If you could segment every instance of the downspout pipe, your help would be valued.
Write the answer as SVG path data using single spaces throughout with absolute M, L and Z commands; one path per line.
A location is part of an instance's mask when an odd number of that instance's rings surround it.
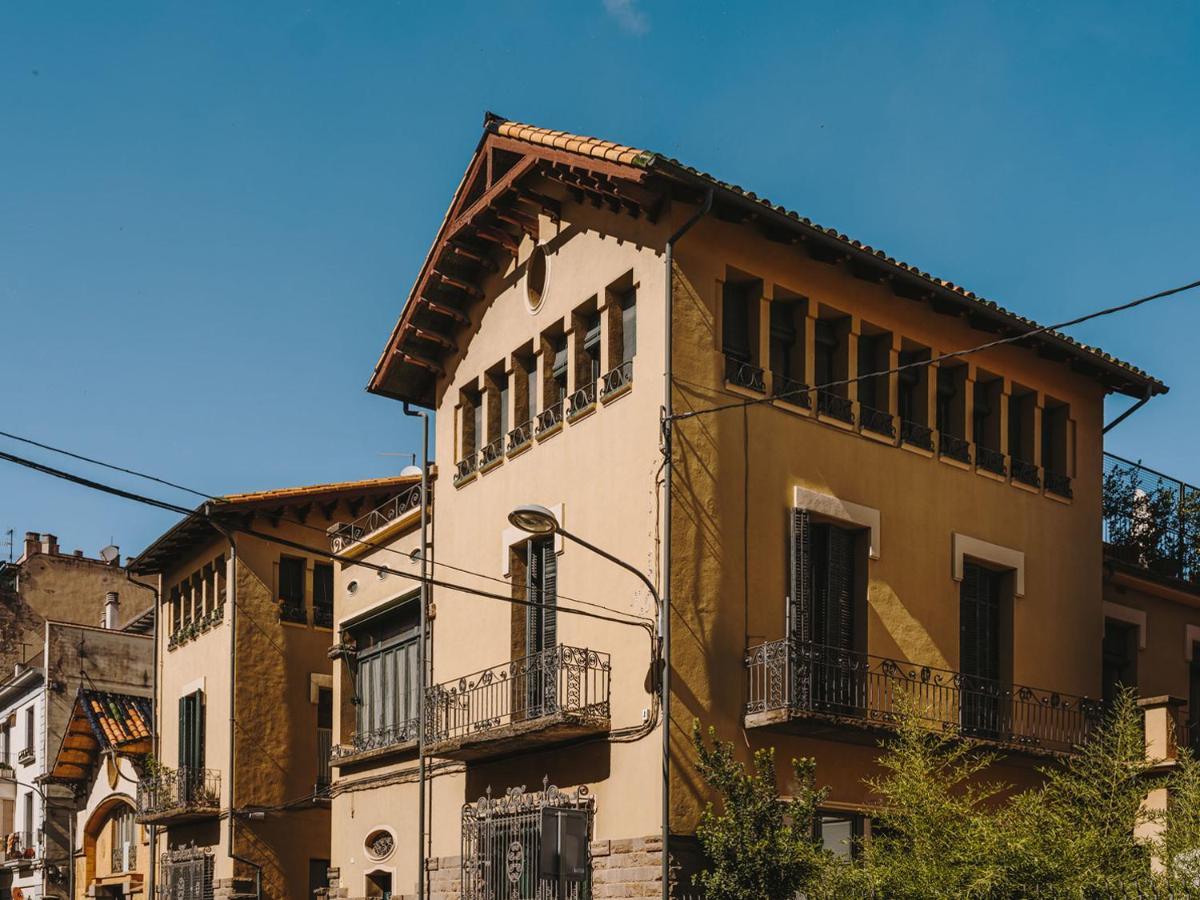
M 662 900 L 670 900 L 670 865 L 669 848 L 670 826 L 670 771 L 671 573 L 671 548 L 673 449 L 672 443 L 673 415 L 673 272 L 675 244 L 712 208 L 713 188 L 708 187 L 700 208 L 669 237 L 665 246 L 665 342 L 664 395 L 662 419 L 662 435 L 664 459 L 664 499 L 663 552 L 660 631 L 662 664 L 661 678 L 662 736 L 662 837 Z
M 425 724 L 427 612 L 429 604 L 428 563 L 429 549 L 428 533 L 429 507 L 428 479 L 430 466 L 429 457 L 429 414 L 422 410 L 415 410 L 406 401 L 403 405 L 404 415 L 422 419 L 422 459 L 420 488 L 421 492 L 420 558 L 421 574 L 419 628 L 417 656 L 418 682 L 418 772 L 419 778 L 418 801 L 418 841 L 417 898 L 421 900 L 426 898 L 425 845 L 426 825 L 426 729 Z
M 154 603 L 153 646 L 153 662 L 151 675 L 152 707 L 156 712 L 161 710 L 158 694 L 159 648 L 160 625 L 162 618 L 162 611 L 160 607 L 160 593 L 158 587 L 148 586 L 153 594 Z M 152 824 L 148 826 L 150 852 L 148 862 L 147 897 L 156 899 L 157 855 L 157 827 Z M 159 738 L 160 726 L 156 721 L 152 735 L 152 753 L 155 760 L 159 760 Z M 131 585 L 140 585 L 140 582 L 134 582 L 128 569 L 125 572 L 127 580 Z M 75 869 L 72 864 L 72 878 Z M 71 896 L 75 896 L 73 886 Z
M 237 600 L 237 547 L 234 535 L 218 528 L 230 543 L 229 571 L 226 579 L 230 614 L 231 643 L 229 681 L 228 802 L 227 853 L 232 860 L 251 866 L 255 871 L 255 900 L 262 900 L 262 865 L 254 861 L 237 855 L 234 850 L 234 834 L 236 818 L 235 795 L 235 743 L 236 725 L 235 704 L 237 620 L 238 605 Z M 211 515 L 211 509 L 206 509 L 206 514 Z

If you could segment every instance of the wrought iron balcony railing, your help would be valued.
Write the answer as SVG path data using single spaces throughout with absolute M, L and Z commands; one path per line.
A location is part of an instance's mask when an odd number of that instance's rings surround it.
M 456 471 L 454 480 L 456 484 L 461 482 L 471 477 L 478 471 L 479 465 L 479 454 L 472 450 L 456 463 Z
M 623 362 L 615 368 L 602 376 L 600 397 L 603 399 L 632 384 L 633 376 L 633 359 Z
M 137 810 L 139 817 L 145 818 L 179 816 L 194 814 L 214 814 L 220 810 L 221 773 L 217 770 L 185 767 L 171 769 L 163 767 L 139 781 L 137 791 Z
M 563 419 L 563 403 L 560 399 L 559 401 L 549 406 L 538 414 L 536 420 L 536 434 L 540 436 L 561 424 Z
M 353 544 L 384 528 L 421 505 L 421 485 L 417 483 L 405 489 L 384 503 L 349 523 L 338 523 L 330 527 L 329 534 L 331 549 L 335 554 L 346 550 Z
M 449 741 L 498 731 L 509 726 L 561 717 L 606 722 L 610 715 L 610 655 L 592 650 L 559 645 L 555 647 L 432 687 L 427 694 L 427 731 L 430 742 Z
M 279 620 L 285 622 L 300 624 L 307 624 L 307 613 L 302 600 L 298 601 L 292 601 L 281 599 L 279 609 Z
M 808 385 L 801 381 L 779 373 L 772 373 L 772 392 L 773 396 L 785 402 L 808 410 L 811 406 Z
M 762 393 L 765 389 L 764 370 L 727 353 L 725 357 L 725 378 L 728 384 L 749 390 Z
M 418 736 L 419 720 L 414 717 L 381 728 L 353 733 L 350 742 L 334 746 L 330 754 L 330 761 L 335 765 L 353 757 L 378 751 L 411 746 L 415 746 Z
M 172 650 L 193 640 L 221 623 L 224 617 L 224 603 L 220 603 L 207 613 L 203 613 L 196 617 L 193 621 L 184 623 L 170 633 L 167 644 L 167 649 Z
M 970 443 L 964 439 L 941 431 L 939 435 L 939 449 L 941 455 L 957 461 L 969 464 L 971 460 Z
M 504 456 L 505 437 L 499 437 L 484 446 L 479 453 L 479 464 L 481 469 L 489 466 L 501 460 Z
M 1069 476 L 1048 470 L 1044 472 L 1045 487 L 1048 492 L 1053 493 L 1061 497 L 1068 498 L 1073 497 L 1072 481 Z
M 1200 584 L 1200 489 L 1128 460 L 1106 453 L 1102 497 L 1105 542 L 1109 554 L 1124 562 L 1144 569 L 1156 575 Z
M 901 442 L 930 451 L 933 451 L 933 444 L 932 429 L 925 425 L 903 419 L 901 423 Z
M 1072 753 L 1102 718 L 1102 701 L 1001 682 L 946 670 L 805 642 L 783 639 L 752 647 L 745 660 L 749 671 L 748 716 L 779 710 L 794 716 L 839 720 L 851 724 L 886 727 L 893 726 L 907 709 L 934 727 L 1008 747 L 1038 752 Z
M 322 604 L 313 606 L 313 625 L 319 627 L 328 628 L 332 628 L 334 620 L 334 610 L 332 606 Z
M 1007 471 L 1004 454 L 994 449 L 976 445 L 976 462 L 978 467 L 985 470 L 1002 476 L 1006 475 Z
M 894 417 L 888 412 L 865 406 L 860 406 L 860 421 L 863 429 L 871 432 L 889 437 L 895 437 Z
M 817 403 L 818 413 L 825 415 L 843 422 L 853 423 L 854 419 L 853 410 L 853 403 L 847 398 L 826 390 L 818 391 Z
M 569 399 L 567 413 L 568 419 L 576 417 L 594 407 L 596 400 L 597 383 L 593 381 L 580 387 L 572 393 Z
M 529 444 L 533 437 L 534 431 L 534 422 L 531 420 L 527 420 L 509 431 L 508 438 L 507 452 L 511 453 Z
M 1034 487 L 1040 487 L 1040 480 L 1037 466 L 1032 463 L 1012 457 L 1010 461 L 1010 465 L 1013 479 L 1021 483 Z

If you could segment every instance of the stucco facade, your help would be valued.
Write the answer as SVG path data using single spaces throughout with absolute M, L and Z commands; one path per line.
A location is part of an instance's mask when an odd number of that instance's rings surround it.
M 696 858 L 690 836 L 709 793 L 695 771 L 689 734 L 696 719 L 742 749 L 776 746 L 779 760 L 813 755 L 833 813 L 864 809 L 884 713 L 871 688 L 926 684 L 927 714 L 1003 749 L 1000 777 L 1020 786 L 1088 730 L 1101 696 L 1102 581 L 1101 504 L 1103 398 L 1107 392 L 1153 393 L 1166 388 L 1137 370 L 1055 334 L 939 362 L 939 357 L 1034 327 L 968 292 L 655 154 L 492 118 L 371 383 L 372 391 L 434 410 L 437 478 L 431 501 L 433 577 L 428 621 L 426 739 L 430 765 L 426 847 L 418 851 L 413 734 L 393 731 L 386 753 L 353 747 L 335 785 L 333 863 L 339 896 L 412 895 L 423 858 L 433 896 L 475 898 L 499 887 L 532 897 L 532 853 L 547 837 L 513 838 L 505 869 L 480 835 L 509 847 L 525 809 L 583 810 L 589 843 L 588 874 L 571 896 L 657 896 L 661 888 L 662 721 L 656 693 L 656 603 L 635 577 L 562 536 L 534 545 L 507 517 L 523 503 L 550 508 L 560 525 L 639 569 L 671 597 L 670 831 L 681 889 Z M 561 706 L 549 713 L 514 686 L 530 672 L 530 600 L 556 594 L 555 646 L 603 653 L 608 717 L 591 730 L 563 730 Z M 402 598 L 395 588 L 349 597 L 347 584 L 375 584 L 374 570 L 344 566 L 335 591 L 345 671 L 335 677 L 342 742 L 369 685 L 362 651 L 379 637 L 355 619 Z M 843 619 L 834 655 L 809 636 L 813 528 L 845 549 L 820 564 L 837 575 Z M 663 428 L 668 237 L 674 233 L 671 295 L 671 517 L 664 521 Z M 362 561 L 413 569 L 414 523 L 406 531 L 366 533 Z M 987 594 L 987 632 L 961 618 Z M 470 720 L 472 736 L 456 735 L 454 714 Z

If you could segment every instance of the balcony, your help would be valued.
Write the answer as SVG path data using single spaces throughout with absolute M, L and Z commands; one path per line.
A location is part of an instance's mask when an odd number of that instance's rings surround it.
M 854 420 L 853 409 L 853 403 L 847 398 L 826 390 L 820 390 L 817 397 L 817 409 L 819 414 L 847 423 L 852 424 Z
M 863 430 L 884 436 L 895 438 L 895 429 L 893 417 L 890 413 L 867 406 L 860 406 L 860 423 Z
M 1200 586 L 1200 489 L 1128 460 L 1106 453 L 1102 492 L 1103 534 L 1108 555 L 1125 564 L 1145 571 L 1155 576 Z
M 137 791 L 137 819 L 144 824 L 189 821 L 217 816 L 220 812 L 221 775 L 217 770 L 185 767 L 177 769 L 162 768 L 139 781 Z
M 594 409 L 596 401 L 597 383 L 594 381 L 582 386 L 572 393 L 569 399 L 567 411 L 567 417 L 569 421 L 577 418 Z
M 978 468 L 1004 477 L 1007 473 L 1007 469 L 1004 454 L 994 449 L 976 445 L 976 460 Z
M 37 848 L 33 831 L 16 831 L 0 836 L 0 851 L 3 855 L 4 863 L 18 863 L 31 860 L 37 857 Z
M 772 382 L 772 394 L 775 398 L 798 407 L 808 409 L 811 405 L 809 394 L 809 387 L 803 382 L 778 373 L 773 373 Z
M 1069 476 L 1059 473 L 1047 469 L 1044 474 L 1045 487 L 1046 491 L 1061 497 L 1069 499 L 1073 497 L 1072 481 Z
M 505 437 L 499 437 L 484 446 L 481 450 L 479 456 L 479 466 L 481 470 L 485 470 L 501 461 L 504 457 Z
M 349 743 L 334 746 L 330 755 L 330 765 L 339 768 L 416 756 L 419 722 L 417 718 L 410 718 L 395 724 L 376 729 L 354 733 Z
M 939 436 L 939 448 L 941 456 L 969 465 L 971 461 L 970 443 L 962 438 L 942 432 Z
M 507 453 L 511 454 L 521 449 L 526 446 L 532 441 L 534 434 L 534 421 L 528 420 L 509 431 L 507 438 Z
M 932 429 L 925 425 L 905 420 L 901 422 L 901 442 L 932 452 L 933 444 Z
M 215 606 L 206 613 L 202 613 L 193 620 L 181 624 L 170 633 L 167 643 L 167 649 L 172 650 L 197 638 L 202 634 L 221 624 L 224 618 L 224 602 Z
M 563 402 L 560 400 L 540 412 L 536 418 L 536 435 L 540 437 L 548 434 L 561 426 L 563 419 Z
M 632 385 L 633 377 L 633 359 L 626 361 L 602 376 L 600 397 L 602 401 L 615 396 Z
M 867 730 L 887 729 L 896 723 L 902 709 L 909 705 L 930 726 L 1011 751 L 1043 755 L 1071 754 L 1102 718 L 1101 701 L 989 680 L 969 675 L 815 644 L 784 639 L 759 645 L 748 651 L 749 696 L 745 712 L 745 727 L 787 726 L 813 734 L 843 732 L 846 726 Z
M 759 393 L 765 393 L 764 370 L 729 354 L 725 354 L 725 380 L 730 385 Z
M 433 687 L 427 692 L 428 746 L 430 755 L 459 760 L 472 760 L 551 745 L 608 732 L 610 714 L 610 657 L 606 653 L 561 645 Z
M 1037 488 L 1041 484 L 1037 466 L 1032 463 L 1012 457 L 1010 462 L 1013 481 Z
M 479 466 L 479 453 L 472 451 L 457 462 L 454 480 L 454 484 L 457 485 L 468 480 L 477 473 Z
M 339 554 L 349 551 L 365 540 L 377 535 L 421 507 L 421 484 L 414 484 L 376 508 L 349 523 L 338 523 L 330 527 L 328 533 L 332 552 Z

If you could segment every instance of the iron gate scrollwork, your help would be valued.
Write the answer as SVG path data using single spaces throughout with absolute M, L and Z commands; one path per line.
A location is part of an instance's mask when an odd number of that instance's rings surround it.
M 465 805 L 462 814 L 462 900 L 587 900 L 591 897 L 590 864 L 584 879 L 571 881 L 546 877 L 538 872 L 543 839 L 542 828 L 544 809 L 581 810 L 587 815 L 589 842 L 591 837 L 594 802 L 585 785 L 566 793 L 544 779 L 542 790 L 527 792 L 524 786 L 508 789 L 503 796 L 493 797 L 490 790 L 475 803 Z
M 161 857 L 161 872 L 158 890 L 159 900 L 213 900 L 213 886 L 214 856 L 206 850 L 195 846 L 164 852 Z

